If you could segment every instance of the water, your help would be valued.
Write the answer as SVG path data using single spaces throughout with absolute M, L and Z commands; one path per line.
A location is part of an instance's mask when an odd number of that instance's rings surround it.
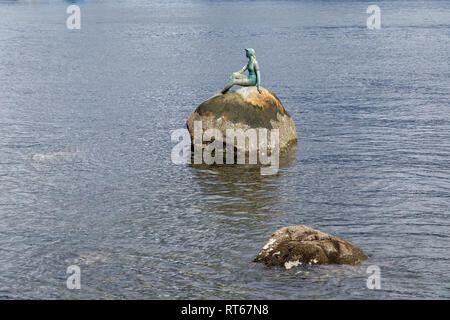
M 366 8 L 371 3 L 363 1 L 229 1 L 83 1 L 81 30 L 67 30 L 65 25 L 67 1 L 20 2 L 0 1 L 0 298 L 136 298 L 153 299 L 184 298 L 239 299 L 370 298 L 450 298 L 449 254 L 450 156 L 450 72 L 449 68 L 450 30 L 450 1 L 376 1 L 381 8 L 382 30 L 366 29 Z M 170 131 L 185 127 L 185 119 L 198 104 L 224 86 L 230 74 L 245 64 L 244 47 L 255 47 L 262 74 L 262 85 L 276 93 L 292 116 L 300 136 L 298 145 L 281 159 L 282 165 L 279 175 L 263 177 L 253 168 L 229 168 L 178 166 L 171 163 Z M 313 266 L 288 270 L 272 269 L 251 262 L 276 228 L 302 223 L 351 241 L 372 256 L 360 266 Z M 66 268 L 73 263 L 81 267 L 81 290 L 66 289 Z M 366 268 L 372 264 L 381 267 L 381 290 L 366 289 Z

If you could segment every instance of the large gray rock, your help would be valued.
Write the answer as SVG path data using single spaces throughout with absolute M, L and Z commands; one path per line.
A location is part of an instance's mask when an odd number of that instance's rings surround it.
M 241 129 L 245 131 L 250 128 L 257 129 L 261 128 L 272 129 L 279 129 L 279 145 L 280 151 L 285 151 L 291 145 L 297 141 L 298 137 L 292 118 L 286 111 L 280 101 L 275 94 L 263 88 L 261 94 L 257 91 L 256 87 L 243 87 L 236 91 L 230 91 L 224 94 L 219 94 L 208 99 L 201 104 L 192 112 L 187 121 L 187 126 L 192 142 L 194 133 L 194 121 L 202 121 L 202 127 L 203 131 L 210 129 L 220 129 L 224 138 L 224 142 L 226 145 L 226 129 Z M 248 152 L 248 146 L 246 146 L 245 152 Z
M 254 261 L 263 263 L 269 266 L 282 266 L 289 269 L 295 266 L 309 264 L 345 264 L 356 265 L 368 258 L 368 255 L 360 249 L 348 241 L 340 239 L 331 235 L 327 234 L 304 225 L 295 225 L 282 228 L 276 231 L 271 237 L 267 243 L 260 251 L 258 255 Z

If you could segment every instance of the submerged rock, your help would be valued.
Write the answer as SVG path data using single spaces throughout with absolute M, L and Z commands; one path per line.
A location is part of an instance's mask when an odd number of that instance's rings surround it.
M 289 269 L 295 266 L 309 264 L 344 264 L 357 265 L 369 257 L 366 253 L 348 241 L 340 239 L 331 235 L 327 234 L 304 225 L 295 225 L 282 228 L 276 231 L 271 237 L 267 243 L 260 251 L 254 262 L 260 262 L 270 266 L 282 266 Z
M 262 88 L 262 94 L 258 92 L 255 86 L 251 87 L 243 87 L 236 91 L 230 91 L 224 94 L 218 94 L 208 99 L 201 104 L 192 112 L 187 121 L 187 127 L 191 137 L 191 141 L 194 141 L 194 121 L 202 121 L 202 127 L 203 131 L 210 129 L 217 129 L 221 131 L 223 136 L 226 137 L 226 129 L 243 129 L 241 130 L 265 128 L 266 129 L 279 129 L 279 147 L 280 151 L 285 151 L 289 146 L 297 141 L 298 137 L 292 118 L 286 111 L 280 101 L 275 94 L 266 89 Z M 248 145 L 245 145 L 245 151 L 248 152 Z M 224 138 L 224 144 L 226 144 L 226 138 Z

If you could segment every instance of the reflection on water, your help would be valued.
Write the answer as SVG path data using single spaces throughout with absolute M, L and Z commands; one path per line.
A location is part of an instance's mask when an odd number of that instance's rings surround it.
M 277 174 L 271 175 L 261 175 L 261 165 L 197 165 L 191 164 L 192 170 L 193 180 L 200 188 L 205 204 L 202 210 L 222 215 L 233 216 L 251 217 L 261 219 L 266 218 L 273 214 L 281 214 L 281 212 L 273 209 L 273 204 L 285 201 L 279 189 L 285 182 L 284 177 L 287 173 L 288 168 L 296 165 L 297 161 L 297 147 L 293 146 L 289 151 L 281 154 L 279 161 L 279 170 Z

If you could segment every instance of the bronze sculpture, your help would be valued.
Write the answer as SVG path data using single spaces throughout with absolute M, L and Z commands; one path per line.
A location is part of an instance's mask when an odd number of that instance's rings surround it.
M 259 66 L 255 54 L 255 50 L 251 48 L 245 49 L 247 58 L 249 59 L 248 63 L 239 71 L 232 74 L 229 83 L 219 92 L 223 94 L 227 92 L 233 85 L 248 86 L 257 86 L 258 93 L 262 92 L 260 84 L 260 75 Z M 243 74 L 244 70 L 248 70 L 248 77 Z

